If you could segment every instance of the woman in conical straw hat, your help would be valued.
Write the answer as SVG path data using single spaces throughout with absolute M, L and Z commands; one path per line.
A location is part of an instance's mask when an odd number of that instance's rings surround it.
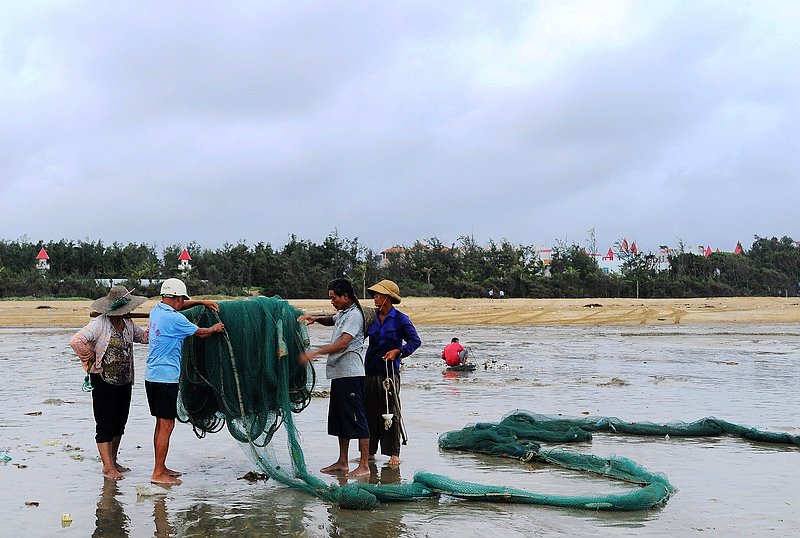
M 90 376 L 94 415 L 96 424 L 96 441 L 103 464 L 103 475 L 110 479 L 119 480 L 124 478 L 123 473 L 130 470 L 117 462 L 117 455 L 121 439 L 128 419 L 134 375 L 133 343 L 149 343 L 149 333 L 131 320 L 128 314 L 148 299 L 134 295 L 123 286 L 113 286 L 107 295 L 93 302 L 91 308 L 100 314 L 72 337 L 70 343 L 80 359 L 84 369 Z

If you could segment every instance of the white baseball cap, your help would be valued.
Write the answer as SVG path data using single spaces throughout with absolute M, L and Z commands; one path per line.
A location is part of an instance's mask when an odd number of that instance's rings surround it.
M 169 278 L 162 283 L 161 290 L 161 296 L 168 296 L 177 297 L 181 296 L 188 300 L 191 298 L 188 295 L 185 283 L 179 279 L 175 278 Z

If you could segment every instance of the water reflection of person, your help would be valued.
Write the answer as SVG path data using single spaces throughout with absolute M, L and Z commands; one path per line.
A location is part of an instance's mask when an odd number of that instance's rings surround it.
M 376 474 L 375 472 L 376 479 L 375 484 L 399 484 L 401 479 L 400 468 L 399 466 L 385 464 L 381 467 L 379 475 L 376 467 Z
M 391 538 L 391 537 L 408 536 L 409 530 L 403 522 L 404 502 L 382 502 L 380 508 L 380 517 L 364 519 L 363 512 L 356 510 L 344 510 L 333 504 L 328 505 L 328 510 L 330 525 L 328 531 L 331 536 L 371 536 Z M 400 484 L 400 466 L 386 463 L 379 469 L 373 460 L 369 464 L 370 472 L 369 477 L 364 476 L 356 479 L 360 482 L 368 482 L 373 485 L 384 484 Z M 345 486 L 348 482 L 345 477 L 339 476 L 339 486 Z
M 129 530 L 130 520 L 124 512 L 123 507 L 117 498 L 120 493 L 117 481 L 105 480 L 103 486 L 96 510 L 96 528 L 92 535 L 94 537 L 109 536 L 118 537 L 122 536 L 125 537 L 129 536 Z
M 175 536 L 175 532 L 168 520 L 168 514 L 166 508 L 166 502 L 164 498 L 160 498 L 155 501 L 154 506 L 153 515 L 155 526 L 154 536 L 159 538 Z

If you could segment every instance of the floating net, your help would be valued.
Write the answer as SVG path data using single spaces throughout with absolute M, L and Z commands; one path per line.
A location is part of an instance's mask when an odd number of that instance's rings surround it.
M 374 509 L 383 502 L 423 500 L 442 494 L 468 500 L 534 504 L 594 510 L 646 510 L 663 505 L 676 490 L 663 475 L 645 470 L 641 465 L 622 457 L 601 458 L 557 448 L 544 449 L 540 442 L 561 444 L 590 441 L 593 432 L 640 435 L 681 436 L 736 435 L 755 441 L 800 445 L 799 436 L 761 431 L 708 417 L 692 423 L 673 422 L 666 424 L 625 422 L 615 418 L 595 417 L 571 419 L 514 411 L 497 423 L 480 423 L 440 435 L 439 445 L 442 450 L 459 450 L 536 462 L 589 473 L 635 485 L 627 492 L 601 495 L 567 496 L 536 493 L 513 488 L 458 481 L 446 476 L 418 471 L 410 484 L 376 485 L 352 482 L 344 486 L 326 483 L 308 473 L 292 416 L 308 406 L 316 379 L 311 364 L 300 365 L 297 358 L 309 345 L 306 328 L 295 320 L 302 312 L 279 298 L 254 297 L 248 299 L 219 302 L 219 313 L 199 306 L 183 312 L 188 319 L 205 328 L 221 320 L 225 325 L 224 337 L 187 338 L 183 345 L 178 411 L 180 420 L 191 424 L 198 438 L 225 428 L 262 472 L 281 483 L 349 509 Z

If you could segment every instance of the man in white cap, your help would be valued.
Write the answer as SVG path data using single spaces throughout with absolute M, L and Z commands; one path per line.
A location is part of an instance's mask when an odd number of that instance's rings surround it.
M 181 473 L 167 468 L 165 462 L 169 447 L 169 442 L 177 414 L 177 399 L 180 374 L 181 348 L 185 338 L 192 335 L 203 338 L 224 330 L 224 325 L 220 322 L 208 328 L 201 328 L 191 322 L 178 311 L 200 305 L 219 311 L 218 305 L 212 301 L 191 300 L 188 295 L 185 284 L 177 278 L 170 278 L 163 282 L 161 288 L 162 300 L 153 309 L 150 314 L 149 337 L 149 351 L 145 376 L 145 384 L 151 415 L 156 418 L 154 437 L 155 464 L 151 482 L 166 484 L 180 484 L 181 480 L 177 478 Z

